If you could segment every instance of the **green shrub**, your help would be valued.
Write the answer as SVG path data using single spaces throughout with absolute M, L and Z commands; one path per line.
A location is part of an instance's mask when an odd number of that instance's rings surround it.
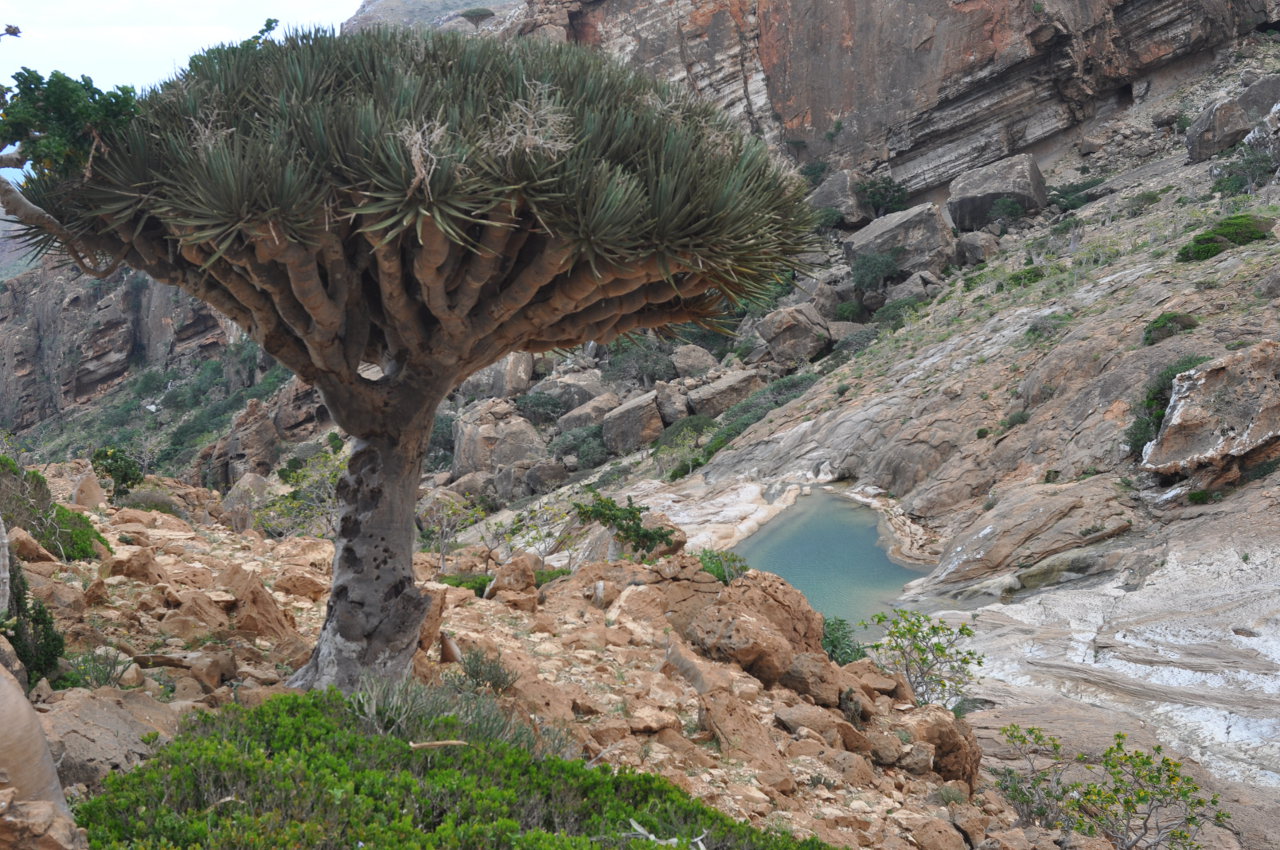
M 448 575 L 442 574 L 436 576 L 435 580 L 450 586 L 471 589 L 479 597 L 483 597 L 488 585 L 493 577 L 486 574 L 460 574 Z
M 851 263 L 851 280 L 856 289 L 862 291 L 874 291 L 880 289 L 884 283 L 898 275 L 900 271 L 899 260 L 901 248 L 888 252 L 870 252 L 858 255 Z
M 1213 492 L 1204 490 L 1195 490 L 1187 493 L 1187 498 L 1189 503 L 1195 505 L 1204 505 L 1214 501 L 1217 495 Z
M 572 574 L 572 570 L 568 569 L 546 569 L 542 570 L 535 570 L 535 586 L 540 587 L 556 579 Z
M 1155 191 L 1143 191 L 1127 199 L 1125 203 L 1125 211 L 1131 217 L 1137 217 L 1159 201 L 1161 196 L 1159 192 Z
M 851 355 L 855 355 L 870 347 L 879 336 L 880 328 L 875 326 L 866 326 L 838 340 L 835 346 L 835 352 L 845 352 Z
M 187 520 L 187 513 L 177 499 L 168 492 L 154 488 L 149 487 L 132 491 L 126 496 L 115 501 L 118 506 L 147 511 L 154 511 L 163 513 Z
M 696 802 L 660 776 L 589 768 L 582 762 L 535 755 L 500 738 L 486 739 L 492 719 L 500 719 L 494 698 L 407 685 L 389 686 L 360 705 L 334 691 L 278 696 L 249 711 L 234 705 L 189 719 L 176 739 L 135 770 L 107 777 L 105 793 L 78 806 L 77 817 L 95 847 L 152 850 L 169 847 L 312 848 L 400 850 L 415 848 L 576 850 L 654 847 L 653 842 L 629 836 L 631 820 L 648 833 L 690 843 L 701 835 L 705 846 L 746 850 L 822 850 L 822 842 L 758 831 Z M 401 722 L 396 731 L 417 741 L 464 740 L 468 745 L 414 750 L 400 735 L 368 735 L 368 725 Z
M 816 226 L 819 228 L 833 228 L 842 222 L 844 215 L 839 209 L 830 207 L 824 207 L 816 210 Z
M 866 312 L 864 307 L 859 302 L 851 300 L 838 304 L 835 310 L 835 317 L 837 321 L 848 322 L 861 322 L 865 320 L 866 316 Z
M 99 652 L 91 650 L 67 656 L 68 669 L 52 683 L 55 688 L 60 689 L 83 687 L 92 689 L 100 687 L 117 687 L 124 674 L 133 662 L 129 656 L 116 652 Z
M 904 327 L 908 320 L 916 314 L 919 307 L 927 302 L 927 299 L 919 297 L 909 297 L 888 302 L 875 313 L 873 318 L 876 323 L 887 326 L 894 330 Z
M 510 688 L 519 678 L 519 674 L 505 666 L 498 655 L 489 653 L 478 649 L 464 651 L 461 661 L 463 676 L 474 690 L 488 690 L 495 694 L 501 694 Z
M 540 392 L 532 392 L 520 396 L 515 399 L 515 404 L 521 415 L 533 423 L 544 425 L 553 423 L 570 408 L 558 398 L 549 394 Z
M 735 579 L 747 572 L 751 567 L 744 557 L 733 552 L 704 549 L 697 553 L 702 566 L 702 570 L 710 574 L 722 583 L 728 585 Z
M 877 662 L 888 669 L 902 673 L 912 688 L 920 705 L 934 703 L 952 708 L 965 699 L 968 689 L 974 678 L 972 667 L 983 665 L 984 657 L 978 652 L 963 648 L 964 640 L 975 635 L 968 623 L 955 628 L 943 621 L 922 613 L 905 609 L 895 609 L 891 615 L 883 612 L 873 615 L 871 623 L 885 628 L 885 635 L 870 647 Z
M 1000 426 L 1006 430 L 1011 429 L 1027 422 L 1030 418 L 1030 414 L 1027 410 L 1023 409 L 1014 412 L 1000 421 Z
M 1198 326 L 1198 321 L 1191 314 L 1183 312 L 1165 312 L 1145 326 L 1143 336 L 1143 344 L 1148 346 L 1175 335 L 1181 331 L 1192 329 Z
M 1216 178 L 1211 191 L 1228 196 L 1233 196 L 1253 192 L 1270 182 L 1276 170 L 1276 164 L 1269 153 L 1246 144 L 1242 143 L 1234 148 L 1226 160 L 1214 168 Z
M 1049 201 L 1064 211 L 1070 211 L 1078 209 L 1095 198 L 1089 196 L 1089 191 L 1104 182 L 1105 178 L 1101 177 L 1096 177 L 1058 186 L 1051 186 L 1048 190 Z
M 1008 275 L 1003 282 L 1004 286 L 997 285 L 996 290 L 1001 291 L 1005 286 L 1023 288 L 1044 279 L 1047 273 L 1045 266 L 1031 266 L 1019 270 Z
M 858 198 L 872 208 L 874 215 L 878 217 L 894 212 L 906 209 L 908 193 L 905 185 L 887 176 L 879 176 L 856 182 L 853 189 Z
M 814 161 L 802 165 L 799 169 L 799 173 L 808 180 L 811 186 L 816 187 L 821 183 L 830 167 L 829 164 L 823 161 Z
M 1011 198 L 1000 198 L 993 202 L 987 216 L 988 223 L 1000 220 L 1008 222 L 1020 219 L 1026 215 L 1026 210 L 1020 202 Z
M 329 432 L 325 438 L 326 442 L 331 453 L 335 455 L 341 453 L 345 445 L 344 441 L 340 434 L 336 432 Z
M 866 657 L 866 649 L 854 636 L 853 626 L 844 618 L 836 617 L 825 617 L 822 644 L 824 651 L 833 662 L 841 666 Z
M 555 457 L 562 458 L 572 454 L 578 458 L 579 469 L 592 469 L 605 462 L 610 457 L 602 437 L 602 425 L 593 425 L 570 429 L 552 439 L 549 444 L 549 449 Z
M 984 439 L 990 435 L 990 429 L 984 427 L 977 429 L 976 435 L 978 439 Z
M 56 629 L 51 615 L 41 601 L 30 599 L 28 585 L 22 569 L 16 558 L 10 558 L 9 565 L 10 596 L 7 611 L 0 612 L 0 630 L 9 641 L 28 674 L 28 684 L 34 686 L 41 679 L 55 671 L 65 647 L 64 639 Z M 8 545 L 7 541 L 0 541 L 0 545 Z
M 655 441 L 653 445 L 655 449 L 675 447 L 681 440 L 685 434 L 700 435 L 710 429 L 715 427 L 715 420 L 707 415 L 695 414 L 679 420 L 666 427 L 661 435 Z
M 1113 846 L 1141 850 L 1196 850 L 1202 846 L 1195 840 L 1205 824 L 1225 825 L 1230 816 L 1219 808 L 1219 796 L 1202 797 L 1199 784 L 1184 772 L 1181 763 L 1168 758 L 1157 744 L 1150 753 L 1125 748 L 1126 735 L 1117 732 L 1112 745 L 1102 754 L 1096 767 L 1084 753 L 1067 760 L 1059 740 L 1038 728 L 1009 725 L 1000 731 L 1022 761 L 1022 770 L 1007 768 L 995 770 L 998 787 L 1013 805 L 1022 825 L 1059 829 L 1064 836 L 1071 831 L 1106 838 Z M 1082 764 L 1085 770 L 1102 776 L 1098 782 L 1067 781 L 1065 774 L 1072 763 Z
M 677 376 L 667 348 L 654 337 L 647 335 L 620 338 L 608 347 L 609 360 L 602 370 L 603 377 L 611 382 L 638 383 L 646 387 L 659 380 L 671 380 Z
M 596 522 L 613 531 L 615 540 L 642 555 L 646 555 L 662 545 L 671 545 L 674 533 L 672 529 L 661 527 L 644 527 L 642 515 L 649 511 L 648 507 L 635 505 L 631 496 L 627 496 L 627 504 L 625 508 L 611 498 L 604 496 L 592 488 L 587 488 L 587 493 L 591 498 L 590 503 L 572 502 L 571 507 L 579 522 L 585 524 Z
M 109 545 L 104 537 L 96 531 L 87 517 L 55 502 L 52 506 L 52 521 L 37 531 L 34 536 L 45 548 L 61 557 L 64 561 L 87 560 L 95 559 L 98 555 L 94 545 L 95 541 L 109 550 Z
M 764 418 L 769 412 L 799 397 L 818 380 L 818 375 L 810 373 L 796 373 L 779 379 L 753 394 L 743 401 L 729 408 L 720 418 L 721 424 L 713 434 L 704 452 L 704 462 L 752 425 Z
M 1134 421 L 1125 432 L 1125 438 L 1131 454 L 1141 456 L 1144 447 L 1156 437 L 1171 399 L 1173 379 L 1178 375 L 1208 361 L 1209 357 L 1189 355 L 1164 368 L 1148 383 L 1143 396 L 1137 404 L 1137 415 Z
M 1246 481 L 1253 481 L 1260 480 L 1268 476 L 1280 468 L 1280 456 L 1269 460 L 1258 463 L 1247 468 L 1244 472 L 1244 477 Z
M 454 443 L 453 428 L 456 418 L 453 414 L 442 411 L 438 411 L 433 422 L 425 464 L 427 469 L 432 470 L 444 469 L 452 464 Z
M 1267 239 L 1271 228 L 1274 224 L 1274 220 L 1247 214 L 1241 214 L 1226 217 L 1207 230 L 1193 237 L 1191 241 L 1179 249 L 1175 258 L 1181 262 L 1197 261 L 1211 258 L 1236 245 L 1243 245 L 1253 241 Z

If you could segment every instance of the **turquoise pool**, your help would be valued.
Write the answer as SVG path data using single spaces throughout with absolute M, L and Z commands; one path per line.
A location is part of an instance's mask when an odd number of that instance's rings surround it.
M 747 559 L 753 567 L 778 574 L 803 592 L 812 606 L 825 615 L 842 617 L 855 624 L 879 611 L 887 611 L 905 583 L 923 575 L 890 560 L 878 543 L 876 511 L 825 491 L 806 495 L 732 550 Z

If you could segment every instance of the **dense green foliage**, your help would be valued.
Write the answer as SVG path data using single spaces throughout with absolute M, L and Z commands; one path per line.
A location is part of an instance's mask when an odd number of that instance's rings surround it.
M 1208 361 L 1210 357 L 1188 355 L 1161 370 L 1148 384 L 1141 399 L 1136 403 L 1137 413 L 1135 420 L 1124 433 L 1131 454 L 1141 456 L 1144 447 L 1156 437 L 1171 399 L 1173 379 L 1178 375 Z
M 142 468 L 136 460 L 123 450 L 115 447 L 103 447 L 96 450 L 92 456 L 91 461 L 93 468 L 98 475 L 109 477 L 113 483 L 113 497 L 117 498 L 128 495 L 131 489 L 142 482 L 143 478 Z
M 646 555 L 663 545 L 668 545 L 672 542 L 674 533 L 671 528 L 657 527 L 646 527 L 643 522 L 643 514 L 649 511 L 648 507 L 635 505 L 631 496 L 627 496 L 627 504 L 624 508 L 611 498 L 604 496 L 592 488 L 588 488 L 587 492 L 591 499 L 589 503 L 573 502 L 571 507 L 579 522 L 585 524 L 596 522 L 613 531 L 615 540 L 642 555 Z
M 872 291 L 880 289 L 886 282 L 896 276 L 900 272 L 899 261 L 901 249 L 888 252 L 870 252 L 858 255 L 851 263 L 851 279 L 856 289 L 863 291 Z
M 1014 806 L 1022 824 L 1100 836 L 1124 850 L 1196 850 L 1202 846 L 1195 840 L 1205 824 L 1224 825 L 1230 816 L 1219 808 L 1218 795 L 1203 797 L 1198 783 L 1183 771 L 1181 763 L 1169 758 L 1157 744 L 1150 752 L 1126 749 L 1124 733 L 1116 733 L 1113 744 L 1102 753 L 1095 767 L 1083 753 L 1068 761 L 1059 740 L 1038 728 L 1009 725 L 1000 731 L 1022 761 L 1022 769 L 1004 768 L 996 770 L 998 787 Z M 1099 782 L 1070 781 L 1065 777 L 1070 763 L 1080 763 L 1090 772 L 1103 774 Z
M 1277 164 L 1266 151 L 1241 143 L 1225 155 L 1225 159 L 1214 167 L 1213 173 L 1216 178 L 1212 186 L 1213 191 L 1229 196 L 1252 193 L 1269 183 L 1275 173 Z
M 1197 261 L 1211 258 L 1234 246 L 1247 244 L 1253 241 L 1267 239 L 1274 221 L 1262 217 L 1246 214 L 1238 214 L 1223 219 L 1207 230 L 1193 237 L 1191 241 L 1180 248 L 1176 255 L 1176 259 L 1181 262 Z
M 36 530 L 34 535 L 41 545 L 66 561 L 93 559 L 97 557 L 95 542 L 108 549 L 109 545 L 104 537 L 97 532 L 88 518 L 57 503 L 52 503 L 51 508 L 51 521 Z
M 1002 221 L 1007 222 L 1015 221 L 1025 216 L 1026 210 L 1020 202 L 1012 198 L 1000 198 L 993 202 L 987 216 L 988 222 Z
M 751 567 L 744 557 L 729 551 L 703 549 L 697 553 L 702 566 L 702 570 L 710 574 L 726 585 L 747 572 Z
M 16 558 L 10 558 L 9 565 L 10 597 L 7 611 L 0 611 L 0 631 L 9 641 L 28 674 L 28 683 L 33 686 L 41 679 L 53 673 L 64 650 L 64 639 L 56 629 L 52 617 L 42 602 L 30 598 L 28 585 L 21 566 Z M 0 540 L 0 545 L 8 546 L 7 540 Z
M 440 574 L 435 577 L 436 581 L 455 587 L 471 589 L 477 597 L 483 597 L 486 589 L 493 577 L 487 574 Z
M 889 213 L 906 209 L 908 193 L 905 185 L 885 176 L 879 176 L 856 182 L 852 188 L 860 200 L 870 206 L 876 218 Z
M 127 125 L 138 110 L 133 88 L 123 86 L 106 93 L 95 87 L 89 77 L 83 76 L 77 80 L 59 71 L 52 72 L 47 80 L 35 70 L 24 68 L 13 74 L 14 88 L 0 87 L 0 148 L 17 143 L 21 151 L 38 169 L 67 173 L 84 168 L 94 153 L 102 151 L 100 133 L 118 130 Z
M 229 705 L 216 716 L 200 715 L 187 722 L 184 731 L 150 761 L 128 773 L 109 776 L 105 793 L 80 805 L 77 814 L 96 848 L 238 847 L 243 848 L 418 848 L 495 849 L 646 848 L 656 844 L 630 836 L 632 819 L 652 835 L 690 840 L 702 834 L 707 850 L 804 848 L 818 850 L 826 845 L 756 831 L 694 801 L 661 777 L 588 768 L 581 762 L 538 756 L 508 742 L 510 735 L 477 722 L 474 706 L 495 705 L 491 697 L 455 695 L 443 701 L 419 688 L 420 705 L 406 710 L 402 697 L 357 695 L 350 702 L 334 691 L 276 697 L 252 711 Z M 414 751 L 406 741 L 461 739 L 470 745 Z M 379 727 L 395 734 L 368 734 Z
M 854 628 L 846 619 L 839 617 L 824 617 L 824 626 L 822 642 L 823 649 L 831 660 L 838 665 L 844 665 L 866 657 L 866 648 L 855 638 Z
M 568 406 L 558 398 L 549 394 L 541 392 L 531 392 L 517 397 L 514 402 L 521 415 L 534 424 L 544 425 L 553 423 L 568 410 Z
M 920 306 L 927 303 L 927 299 L 915 296 L 889 301 L 874 313 L 873 319 L 876 323 L 885 325 L 894 330 L 904 327 L 908 320 L 916 314 Z
M 1183 330 L 1193 329 L 1198 326 L 1198 321 L 1191 314 L 1183 312 L 1165 312 L 1150 322 L 1144 327 L 1143 344 L 1148 346 L 1175 335 Z
M 609 454 L 602 437 L 603 429 L 601 425 L 590 425 L 567 430 L 551 440 L 548 447 L 555 457 L 560 458 L 572 455 L 577 457 L 579 469 L 593 469 L 606 461 Z
M 602 375 L 608 380 L 616 382 L 637 383 L 647 387 L 660 380 L 670 380 L 676 377 L 676 372 L 670 356 L 670 347 L 649 334 L 618 339 L 608 347 L 609 358 L 602 370 Z

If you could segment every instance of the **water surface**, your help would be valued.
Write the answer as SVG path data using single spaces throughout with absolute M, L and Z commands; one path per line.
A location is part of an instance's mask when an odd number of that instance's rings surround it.
M 855 624 L 877 612 L 889 610 L 905 583 L 922 575 L 890 560 L 878 543 L 876 511 L 822 490 L 802 498 L 732 550 L 746 558 L 753 567 L 780 575 L 802 592 L 815 609 L 827 616 L 840 616 Z

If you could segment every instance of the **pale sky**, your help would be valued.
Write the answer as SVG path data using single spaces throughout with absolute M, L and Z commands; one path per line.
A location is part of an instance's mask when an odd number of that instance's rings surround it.
M 0 27 L 10 24 L 20 27 L 22 36 L 0 38 L 0 79 L 9 83 L 8 75 L 25 65 L 47 76 L 54 69 L 76 77 L 88 74 L 100 90 L 128 84 L 140 89 L 172 76 L 194 52 L 219 43 L 241 41 L 255 34 L 269 17 L 281 20 L 277 31 L 318 26 L 337 27 L 356 12 L 361 0 L 187 0 L 23 0 L 0 0 Z

